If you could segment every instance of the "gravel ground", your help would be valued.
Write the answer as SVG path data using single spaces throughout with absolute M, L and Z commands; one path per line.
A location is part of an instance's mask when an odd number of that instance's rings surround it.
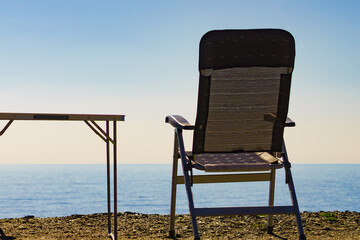
M 64 217 L 39 218 L 31 216 L 27 216 L 23 218 L 0 219 L 0 239 L 4 240 L 17 239 L 35 240 L 46 239 L 109 239 L 107 236 L 107 214 L 93 214 L 91 215 L 75 215 Z M 199 231 L 202 239 L 298 239 L 294 215 L 278 215 L 274 217 L 274 235 L 270 235 L 266 233 L 267 216 L 237 216 L 215 217 L 198 217 Z M 305 233 L 308 239 L 360 239 L 360 212 L 306 212 L 302 213 L 302 217 Z M 169 215 L 142 214 L 127 212 L 118 214 L 118 232 L 119 239 L 168 239 L 169 221 Z M 192 239 L 192 229 L 189 215 L 178 215 L 176 219 L 176 239 Z

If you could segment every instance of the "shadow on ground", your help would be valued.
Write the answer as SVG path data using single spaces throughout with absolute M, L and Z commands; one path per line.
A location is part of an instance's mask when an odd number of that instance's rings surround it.
M 8 240 L 17 239 L 15 237 L 7 236 L 6 236 L 4 232 L 0 227 L 0 240 Z

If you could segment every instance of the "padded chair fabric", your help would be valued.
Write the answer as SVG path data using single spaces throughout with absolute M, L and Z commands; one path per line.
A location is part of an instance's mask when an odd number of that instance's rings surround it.
M 205 133 L 205 139 L 204 152 L 223 152 L 246 151 L 266 151 L 271 150 L 274 125 L 272 122 L 264 121 L 264 115 L 268 113 L 277 114 L 281 75 L 288 73 L 288 68 L 284 67 L 279 68 L 275 68 L 253 67 L 255 68 L 234 68 L 218 70 L 213 71 L 211 75 L 210 95 L 207 121 Z
M 204 170 L 207 172 L 228 172 L 251 171 L 267 171 L 273 168 L 281 168 L 282 166 L 281 162 L 276 158 L 270 154 L 266 152 L 252 152 L 248 153 L 229 153 L 199 154 L 195 155 L 194 159 L 196 163 L 195 167 L 199 169 Z

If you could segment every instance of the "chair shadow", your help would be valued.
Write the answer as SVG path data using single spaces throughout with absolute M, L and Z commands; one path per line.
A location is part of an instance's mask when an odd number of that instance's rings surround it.
M 273 233 L 270 233 L 268 234 L 276 238 L 284 240 L 287 240 L 289 238 L 285 238 Z
M 10 236 L 6 236 L 3 230 L 0 228 L 0 240 L 10 240 L 17 239 L 14 237 Z

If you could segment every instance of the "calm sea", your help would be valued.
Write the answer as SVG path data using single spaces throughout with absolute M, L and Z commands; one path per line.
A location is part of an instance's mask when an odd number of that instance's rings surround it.
M 86 214 L 107 212 L 106 187 L 106 165 L 0 165 L 0 218 L 11 218 L 32 215 L 39 217 L 64 216 L 75 214 Z M 301 211 L 327 211 L 340 210 L 360 211 L 360 165 L 293 165 L 292 170 Z M 132 211 L 130 212 L 165 214 L 169 214 L 171 175 L 171 165 L 118 165 L 118 212 Z M 196 207 L 259 205 L 267 204 L 268 190 L 268 183 L 263 182 L 259 183 L 250 183 L 201 184 L 194 186 L 194 198 Z M 281 205 L 290 203 L 290 198 L 284 180 L 283 170 L 279 170 L 277 174 L 277 182 L 275 203 Z M 183 185 L 178 185 L 177 213 L 188 213 L 186 196 Z

